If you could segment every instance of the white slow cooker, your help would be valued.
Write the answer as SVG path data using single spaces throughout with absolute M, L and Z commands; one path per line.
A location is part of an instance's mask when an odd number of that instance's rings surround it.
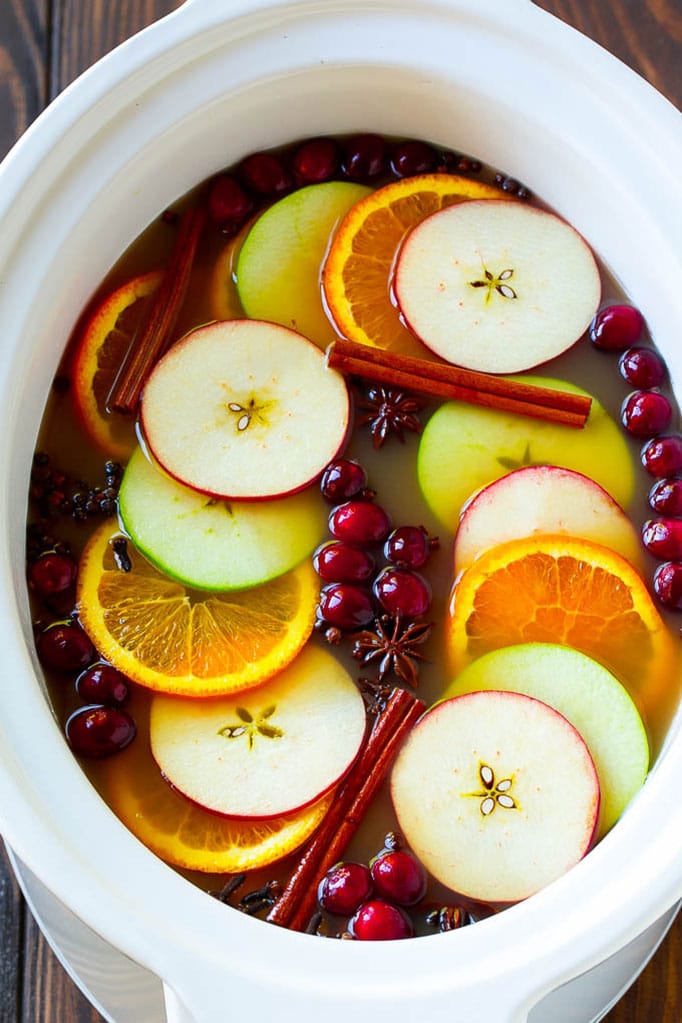
M 143 225 L 193 184 L 249 152 L 298 137 L 363 129 L 430 139 L 478 156 L 526 182 L 584 234 L 645 314 L 675 382 L 682 382 L 681 196 L 682 116 L 637 76 L 584 38 L 523 0 L 189 0 L 180 10 L 119 48 L 69 88 L 26 134 L 0 169 L 0 404 L 4 424 L 0 440 L 0 620 L 3 678 L 0 694 L 0 827 L 19 860 L 18 869 L 35 909 L 71 969 L 114 1023 L 222 1023 L 230 1019 L 375 1023 L 580 1023 L 601 1018 L 659 943 L 682 895 L 682 715 L 678 713 L 647 783 L 613 831 L 570 873 L 526 902 L 470 928 L 412 942 L 335 942 L 289 933 L 229 910 L 191 885 L 142 847 L 105 806 L 74 761 L 48 706 L 33 649 L 24 578 L 25 494 L 41 410 L 70 328 L 96 284 Z

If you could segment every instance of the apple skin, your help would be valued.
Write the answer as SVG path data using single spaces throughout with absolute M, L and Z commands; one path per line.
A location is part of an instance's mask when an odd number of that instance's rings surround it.
M 454 557 L 456 574 L 467 567 L 480 552 L 506 541 L 536 534 L 561 533 L 582 537 L 612 548 L 638 567 L 642 564 L 642 546 L 640 538 L 624 511 L 598 483 L 581 473 L 553 465 L 533 465 L 515 470 L 486 486 L 467 501 L 463 507 L 455 540 Z
M 599 833 L 600 838 L 616 823 L 630 801 L 643 785 L 649 768 L 650 752 L 646 730 L 634 702 L 622 684 L 602 665 L 576 650 L 552 644 L 530 643 L 500 649 L 483 655 L 462 671 L 446 690 L 442 699 L 484 690 L 514 691 L 542 701 L 563 715 L 582 736 L 592 756 L 599 777 L 602 800 Z
M 436 879 L 461 896 L 502 906 L 523 900 L 561 876 L 587 854 L 597 833 L 600 801 L 599 779 L 584 739 L 564 717 L 544 703 L 516 692 L 484 691 L 455 697 L 436 704 L 418 721 L 398 755 L 391 774 L 390 790 L 401 833 L 419 859 Z M 512 799 L 513 806 L 503 804 L 502 799 Z M 491 772 L 485 784 L 483 771 Z

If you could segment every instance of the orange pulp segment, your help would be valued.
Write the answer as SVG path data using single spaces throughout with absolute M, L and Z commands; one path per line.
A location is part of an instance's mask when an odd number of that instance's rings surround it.
M 129 677 L 149 689 L 187 696 L 205 697 L 223 695 L 254 687 L 270 678 L 292 661 L 312 632 L 319 591 L 317 576 L 308 558 L 292 571 L 267 583 L 247 590 L 215 593 L 195 591 L 162 575 L 129 544 L 130 572 L 118 569 L 110 541 L 120 533 L 109 523 L 104 523 L 93 535 L 82 555 L 79 568 L 78 603 L 81 622 L 100 655 Z
M 500 198 L 502 192 L 493 185 L 459 176 L 446 174 L 426 174 L 403 179 L 387 185 L 355 204 L 343 220 L 332 242 L 323 270 L 322 282 L 326 304 L 339 332 L 349 340 L 406 354 L 429 357 L 428 351 L 402 323 L 392 296 L 392 276 L 399 248 L 409 231 L 428 216 L 448 206 L 470 199 Z

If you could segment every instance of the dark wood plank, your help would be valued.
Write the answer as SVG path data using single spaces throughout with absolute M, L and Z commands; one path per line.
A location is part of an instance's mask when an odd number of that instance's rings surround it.
M 4 844 L 0 840 L 0 1023 L 15 1023 L 19 1018 L 21 973 L 23 937 L 24 928 L 27 914 L 17 885 L 12 874 Z
M 48 49 L 47 44 L 48 0 L 3 0 L 0 4 L 0 112 L 0 157 L 4 155 L 16 139 L 28 126 L 45 106 L 47 91 L 47 69 Z

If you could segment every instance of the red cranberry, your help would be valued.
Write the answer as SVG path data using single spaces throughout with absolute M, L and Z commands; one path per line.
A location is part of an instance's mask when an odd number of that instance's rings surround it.
M 662 479 L 655 483 L 649 492 L 648 501 L 653 510 L 660 513 L 673 516 L 682 516 L 682 479 Z
M 323 497 L 332 504 L 337 504 L 343 501 L 356 497 L 366 488 L 367 480 L 366 472 L 357 461 L 349 459 L 337 459 L 326 467 L 321 478 L 320 487 Z
M 280 158 L 272 153 L 264 152 L 259 152 L 246 157 L 239 166 L 239 175 L 244 185 L 254 193 L 265 196 L 278 196 L 287 191 L 292 185 L 291 175 Z
M 680 435 L 675 434 L 654 438 L 643 447 L 641 453 L 641 460 L 644 467 L 653 477 L 669 477 L 674 476 L 682 472 L 682 439 Z
M 626 381 L 639 388 L 650 388 L 658 386 L 664 381 L 666 374 L 665 364 L 658 354 L 652 348 L 634 347 L 625 351 L 619 361 L 620 372 Z
M 364 864 L 353 862 L 344 862 L 332 867 L 320 883 L 318 890 L 318 900 L 322 909 L 330 913 L 346 916 L 352 915 L 372 894 L 373 886 L 369 868 Z
M 210 215 L 215 222 L 219 224 L 244 221 L 253 209 L 253 202 L 236 179 L 227 175 L 222 175 L 214 180 L 209 194 L 208 203 Z
M 633 436 L 644 437 L 660 433 L 669 426 L 672 416 L 672 406 L 665 396 L 655 391 L 634 391 L 624 400 L 621 411 L 621 421 L 626 430 Z
M 412 937 L 414 933 L 412 923 L 403 909 L 381 899 L 374 899 L 363 904 L 351 919 L 349 923 L 349 930 L 353 937 L 359 940 L 392 940 Z
M 408 618 L 418 617 L 427 613 L 431 605 L 431 593 L 429 585 L 424 578 L 416 573 L 407 570 L 389 567 L 383 570 L 376 579 L 373 588 L 375 596 L 385 611 L 392 615 L 400 614 Z
M 387 147 L 385 142 L 380 136 L 373 134 L 362 134 L 353 137 L 345 143 L 342 161 L 342 169 L 346 176 L 353 181 L 364 182 L 370 182 L 381 176 L 385 172 L 386 166 Z
M 600 310 L 593 320 L 589 328 L 589 338 L 596 347 L 607 350 L 621 350 L 630 347 L 639 339 L 644 325 L 642 315 L 636 308 L 627 305 L 613 304 Z
M 346 541 L 352 544 L 365 544 L 384 541 L 389 531 L 391 524 L 387 512 L 379 505 L 371 502 L 354 500 L 340 505 L 332 511 L 329 520 L 329 530 L 335 538 Z
M 350 630 L 362 627 L 372 621 L 375 615 L 374 607 L 370 594 L 365 590 L 355 585 L 347 583 L 333 583 L 324 588 L 320 594 L 319 611 L 325 622 L 340 629 Z
M 77 565 L 74 559 L 67 554 L 52 552 L 48 552 L 41 556 L 28 567 L 29 583 L 40 597 L 49 597 L 70 591 L 75 583 L 77 572 Z
M 81 698 L 88 703 L 122 706 L 127 702 L 130 694 L 129 684 L 127 678 L 109 663 L 99 662 L 88 667 L 79 676 L 76 682 L 76 691 Z
M 392 149 L 390 159 L 391 170 L 398 177 L 414 176 L 431 172 L 435 169 L 438 159 L 438 154 L 433 147 L 424 142 L 416 140 L 409 140 L 396 144 Z
M 429 537 L 427 530 L 422 526 L 401 526 L 391 532 L 384 545 L 384 554 L 387 560 L 397 567 L 417 569 L 422 567 L 427 561 L 437 542 Z
M 426 890 L 426 874 L 422 866 L 410 852 L 399 850 L 383 853 L 370 864 L 371 877 L 378 895 L 403 906 L 412 906 L 422 899 Z
M 46 667 L 62 672 L 70 672 L 84 669 L 96 657 L 94 648 L 87 635 L 77 623 L 73 622 L 53 624 L 37 636 L 36 643 L 39 658 Z
M 325 182 L 333 177 L 338 167 L 338 149 L 335 140 L 330 138 L 319 138 L 304 142 L 295 151 L 291 161 L 296 180 L 299 185 L 304 185 Z
M 642 540 L 646 549 L 654 556 L 663 560 L 682 560 L 682 520 L 672 519 L 658 519 L 656 520 L 647 520 L 642 527 Z
M 326 582 L 338 582 L 359 583 L 367 581 L 373 574 L 375 567 L 375 560 L 369 552 L 340 541 L 330 541 L 317 549 L 313 557 L 313 563 L 316 571 Z
M 133 740 L 136 734 L 136 725 L 127 713 L 117 708 L 98 706 L 89 706 L 75 711 L 66 722 L 65 730 L 67 739 L 73 751 L 78 755 L 90 758 L 99 759 L 109 756 L 122 750 Z
M 668 608 L 674 610 L 682 610 L 682 562 L 665 562 L 657 567 L 653 579 L 653 585 L 655 593 L 659 601 Z

